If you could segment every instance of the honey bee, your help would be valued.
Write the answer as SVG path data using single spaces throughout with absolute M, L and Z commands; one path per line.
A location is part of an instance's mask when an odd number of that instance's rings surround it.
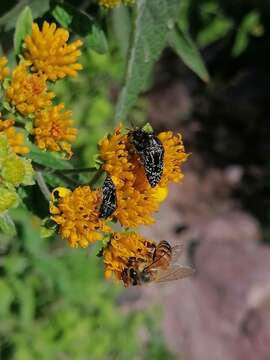
M 122 274 L 122 278 L 125 287 L 141 285 L 151 282 L 160 283 L 180 279 L 191 275 L 194 273 L 194 269 L 187 266 L 183 266 L 178 263 L 179 257 L 183 251 L 183 247 L 182 243 L 172 247 L 167 241 L 163 240 L 155 247 L 150 264 L 145 264 L 145 261 L 140 261 L 135 258 L 130 258 L 127 267 Z
M 159 138 L 155 136 L 153 132 L 147 132 L 141 129 L 136 129 L 129 132 L 129 136 L 134 147 L 144 167 L 145 173 L 148 181 L 151 187 L 155 187 L 160 182 L 163 172 L 164 150 L 163 146 Z

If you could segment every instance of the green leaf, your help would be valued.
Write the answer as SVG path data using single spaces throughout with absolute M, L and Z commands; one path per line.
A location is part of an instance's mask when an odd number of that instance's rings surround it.
M 179 28 L 181 27 L 176 27 L 170 31 L 168 39 L 171 46 L 180 57 L 184 63 L 200 77 L 203 81 L 208 82 L 209 80 L 209 75 L 202 58 L 196 46 L 191 38 L 187 32 Z
M 112 26 L 114 34 L 119 46 L 120 50 L 122 54 L 123 58 L 126 58 L 128 54 L 131 32 L 132 28 L 131 27 L 131 20 L 128 8 L 123 6 L 119 6 L 121 7 L 117 7 L 112 10 Z
M 7 212 L 3 212 L 5 213 L 0 214 L 0 228 L 2 231 L 4 233 L 11 236 L 15 236 L 16 234 L 16 227 L 12 219 Z
M 200 47 L 205 47 L 225 37 L 233 27 L 233 21 L 228 18 L 224 17 L 215 17 L 209 25 L 201 31 L 200 32 L 197 38 L 197 42 Z
M 61 3 L 61 5 L 57 5 L 53 8 L 52 13 L 55 19 L 61 26 L 70 28 L 74 32 L 81 36 L 86 36 L 90 33 L 93 23 L 93 19 L 90 15 L 83 11 L 78 9 L 71 5 L 67 3 Z
M 153 132 L 153 129 L 150 123 L 147 123 L 143 126 L 142 130 L 150 133 Z
M 41 224 L 40 233 L 41 238 L 46 238 L 50 237 L 56 233 L 57 228 L 57 224 L 54 222 L 48 217 L 44 219 L 43 219 Z
M 232 55 L 236 57 L 242 54 L 246 49 L 249 43 L 249 39 L 250 35 L 257 36 L 262 36 L 264 31 L 264 29 L 260 22 L 260 16 L 258 12 L 256 11 L 252 11 L 246 15 L 243 19 L 239 27 L 236 37 L 234 45 L 232 51 Z
M 89 49 L 94 51 L 100 54 L 104 54 L 108 52 L 108 43 L 104 31 L 95 25 L 94 26 L 93 24 L 91 33 L 85 38 L 85 44 Z
M 0 27 L 3 27 L 3 31 L 7 32 L 14 28 L 16 25 L 16 21 L 20 13 L 24 8 L 24 7 L 28 5 L 31 9 L 33 14 L 33 19 L 40 17 L 46 12 L 49 10 L 50 6 L 50 0 L 19 0 L 16 5 L 10 9 L 10 10 L 0 17 Z
M 54 9 L 52 10 L 52 14 L 53 16 L 60 25 L 66 28 L 68 28 L 72 21 L 72 15 L 65 9 L 61 6 L 60 5 L 56 5 Z
M 135 103 L 140 92 L 144 89 L 150 73 L 155 63 L 158 59 L 163 49 L 166 45 L 167 35 L 174 23 L 176 14 L 178 14 L 179 0 L 137 0 L 135 9 L 136 15 L 132 38 L 130 54 L 126 72 L 125 83 L 118 100 L 115 117 L 116 121 L 120 119 L 125 119 L 128 112 Z
M 20 53 L 23 41 L 26 35 L 31 33 L 33 20 L 32 13 L 30 7 L 26 6 L 22 12 L 20 14 L 16 23 L 16 27 L 14 37 L 14 49 L 16 56 Z
M 19 317 L 18 315 L 18 320 L 21 326 L 25 327 L 30 326 L 31 323 L 34 317 L 35 303 L 34 291 L 33 290 L 29 285 L 15 277 L 11 277 L 10 280 L 20 306 Z
M 4 280 L 0 279 L 0 291 L 1 295 L 0 300 L 0 313 L 2 320 L 6 316 L 9 311 L 9 308 L 14 298 L 14 294 L 13 294 L 12 290 Z
M 72 165 L 66 160 L 60 159 L 58 155 L 48 152 L 42 151 L 32 144 L 28 147 L 30 147 L 30 151 L 28 155 L 28 157 L 32 159 L 35 162 L 46 167 L 48 167 L 59 170 L 72 168 Z

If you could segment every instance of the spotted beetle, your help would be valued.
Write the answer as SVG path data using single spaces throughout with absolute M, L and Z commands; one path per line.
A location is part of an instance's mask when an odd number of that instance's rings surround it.
M 155 136 L 153 132 L 147 132 L 141 129 L 137 129 L 130 131 L 129 135 L 131 142 L 139 156 L 141 162 L 144 167 L 145 173 L 149 183 L 152 188 L 159 184 L 163 173 L 164 151 L 163 145 L 159 139 Z
M 117 203 L 116 190 L 115 186 L 110 176 L 108 175 L 107 175 L 102 188 L 102 200 L 101 205 L 99 211 L 99 217 L 102 218 L 107 218 L 113 214 L 117 207 Z

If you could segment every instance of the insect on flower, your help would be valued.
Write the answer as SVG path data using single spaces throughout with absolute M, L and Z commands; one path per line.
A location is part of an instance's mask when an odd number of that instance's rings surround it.
M 154 187 L 159 184 L 163 173 L 164 152 L 164 148 L 160 140 L 155 136 L 153 132 L 148 132 L 141 129 L 137 129 L 129 132 L 129 135 L 131 139 L 131 142 L 140 158 L 141 163 L 143 164 L 146 176 L 151 187 Z
M 117 205 L 116 189 L 114 184 L 110 176 L 108 175 L 107 175 L 102 188 L 102 200 L 101 205 L 99 211 L 99 217 L 101 218 L 105 218 L 105 219 L 112 215 L 116 209 Z
M 153 253 L 152 261 L 148 264 L 138 261 L 134 258 L 129 258 L 128 267 L 122 272 L 122 277 L 125 287 L 140 285 L 151 282 L 155 282 L 158 283 L 176 280 L 192 275 L 194 272 L 193 268 L 179 264 L 178 261 L 183 249 L 182 243 L 172 247 L 167 241 L 163 240 L 156 247 Z

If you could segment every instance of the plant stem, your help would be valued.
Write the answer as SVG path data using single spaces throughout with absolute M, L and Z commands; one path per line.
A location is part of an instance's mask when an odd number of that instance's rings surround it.
M 72 186 L 78 186 L 78 182 L 72 179 L 64 174 L 62 174 L 62 170 L 57 170 L 53 172 L 53 174 L 64 181 L 68 184 Z
M 98 170 L 94 167 L 90 167 L 88 168 L 80 168 L 68 169 L 58 170 L 56 171 L 61 171 L 63 173 L 77 173 L 90 172 L 94 172 Z
M 98 181 L 101 176 L 103 172 L 103 169 L 100 167 L 92 179 L 90 180 L 89 185 L 91 186 L 95 185 L 97 181 Z
M 42 193 L 46 199 L 46 200 L 50 201 L 50 192 L 44 180 L 42 173 L 40 171 L 36 171 L 36 173 L 35 175 L 37 183 Z

